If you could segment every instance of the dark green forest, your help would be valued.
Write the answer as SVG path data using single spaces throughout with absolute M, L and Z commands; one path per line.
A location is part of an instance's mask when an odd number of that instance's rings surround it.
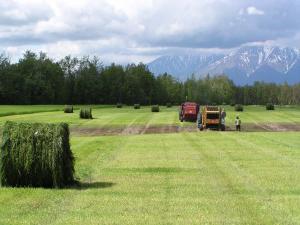
M 97 57 L 84 57 L 80 58 L 67 56 L 59 61 L 56 61 L 50 58 L 44 53 L 36 54 L 28 50 L 17 63 L 12 63 L 9 58 L 4 54 L 0 54 L 0 104 L 114 104 L 118 103 L 129 104 L 137 103 L 146 105 L 153 104 L 158 104 L 163 105 L 169 102 L 173 104 L 177 104 L 186 100 L 195 101 L 201 104 L 243 104 L 247 105 L 252 104 L 265 104 L 269 102 L 275 104 L 300 104 L 300 84 L 292 85 L 284 84 L 278 85 L 270 83 L 257 82 L 250 86 L 236 86 L 226 75 L 214 76 L 209 76 L 199 79 L 192 75 L 185 82 L 175 79 L 172 75 L 166 74 L 155 76 L 150 72 L 145 64 L 131 64 L 124 66 L 113 64 L 105 67 Z

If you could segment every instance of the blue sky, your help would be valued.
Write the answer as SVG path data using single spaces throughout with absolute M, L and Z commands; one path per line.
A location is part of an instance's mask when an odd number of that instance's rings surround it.
M 178 54 L 198 52 L 213 52 L 226 51 L 243 45 L 256 44 L 274 45 L 294 47 L 300 48 L 300 0 L 294 0 L 168 0 L 63 0 L 0 0 L 0 51 L 5 52 L 16 60 L 27 49 L 46 52 L 50 57 L 59 58 L 69 54 L 76 56 L 89 55 L 97 55 L 105 62 L 125 63 L 130 62 L 148 62 L 161 55 L 170 54 Z

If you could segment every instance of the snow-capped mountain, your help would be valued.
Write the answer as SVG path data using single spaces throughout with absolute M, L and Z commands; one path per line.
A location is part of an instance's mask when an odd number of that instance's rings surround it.
M 277 47 L 255 46 L 245 46 L 247 47 L 242 47 L 226 55 L 215 55 L 203 56 L 199 55 L 181 56 L 164 56 L 155 60 L 148 65 L 150 70 L 155 74 L 160 74 L 166 72 L 172 74 L 180 79 L 184 79 L 193 73 L 199 76 L 205 75 L 209 73 L 211 75 L 226 74 L 237 84 L 250 84 L 256 81 L 260 81 L 280 83 L 287 81 L 289 83 L 293 83 L 300 82 L 300 52 L 298 49 Z
M 165 73 L 171 74 L 176 77 L 182 80 L 186 79 L 186 78 L 192 74 L 202 70 L 204 68 L 206 68 L 218 60 L 222 59 L 225 55 L 219 55 L 215 54 L 209 55 L 194 54 L 192 55 L 186 55 L 178 56 L 174 55 L 170 56 L 163 56 L 158 58 L 152 62 L 148 64 L 150 71 L 157 75 Z

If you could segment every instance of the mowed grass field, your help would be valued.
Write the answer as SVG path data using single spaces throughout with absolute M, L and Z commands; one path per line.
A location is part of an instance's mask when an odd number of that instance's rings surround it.
M 19 115 L 1 116 L 1 114 L 8 113 L 14 113 L 13 106 L 0 106 L 0 128 L 8 120 L 16 121 L 37 122 L 65 122 L 69 123 L 71 127 L 119 127 L 141 125 L 178 125 L 182 126 L 187 125 L 191 125 L 191 123 L 181 123 L 178 119 L 178 107 L 167 108 L 163 106 L 160 107 L 161 112 L 157 113 L 151 113 L 149 105 L 135 111 L 131 105 L 120 109 L 113 106 L 92 106 L 94 120 L 83 120 L 79 119 L 79 108 L 82 106 L 75 106 L 75 110 L 73 114 L 66 114 L 62 112 L 63 106 L 47 106 L 44 110 L 46 111 L 28 114 L 25 114 L 21 112 L 18 114 L 19 111 L 32 111 L 36 109 L 42 110 L 42 106 L 18 106 L 14 112 Z M 225 109 L 227 113 L 227 124 L 232 125 L 236 115 L 239 115 L 245 124 L 252 123 L 300 123 L 300 106 L 280 107 L 276 107 L 276 111 L 266 111 L 264 106 L 244 106 L 244 112 L 235 112 L 234 107 L 226 106 Z M 58 109 L 59 111 L 46 112 L 48 110 L 55 110 Z
M 241 224 L 300 224 L 300 132 L 183 132 L 170 134 L 151 134 L 119 136 L 80 137 L 73 134 L 71 140 L 71 147 L 76 158 L 76 176 L 82 185 L 61 189 L 23 188 L 0 188 L 0 224 L 145 224 L 226 224 L 230 225 Z M 88 121 L 79 119 L 77 111 L 73 114 L 65 114 L 59 111 L 7 116 L 0 117 L 1 124 L 8 120 L 39 122 L 69 122 L 71 126 L 86 127 L 117 126 L 127 126 L 151 124 L 181 124 L 178 120 L 177 108 L 166 109 L 162 107 L 162 112 L 152 114 L 149 107 L 144 107 L 140 110 L 133 110 L 130 106 L 120 109 L 105 107 L 96 109 L 92 113 L 96 119 Z M 274 111 L 265 111 L 264 107 L 245 107 L 245 112 L 239 113 L 243 122 L 247 122 L 298 123 L 300 122 L 300 112 L 298 107 L 283 107 Z M 227 121 L 231 123 L 236 113 L 228 106 L 227 111 Z

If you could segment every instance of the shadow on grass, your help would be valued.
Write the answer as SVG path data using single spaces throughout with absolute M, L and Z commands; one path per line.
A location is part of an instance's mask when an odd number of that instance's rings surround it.
M 74 183 L 63 187 L 42 186 L 25 186 L 27 185 L 19 186 L 1 186 L 0 184 L 0 189 L 3 188 L 32 188 L 36 189 L 55 190 L 62 190 L 66 189 L 73 190 L 78 190 L 97 189 L 101 189 L 110 188 L 116 185 L 116 183 L 110 182 L 83 182 L 76 180 Z
M 117 184 L 116 183 L 108 182 L 81 182 L 77 181 L 75 185 L 66 188 L 69 189 L 81 190 L 94 189 L 101 189 L 110 188 Z

